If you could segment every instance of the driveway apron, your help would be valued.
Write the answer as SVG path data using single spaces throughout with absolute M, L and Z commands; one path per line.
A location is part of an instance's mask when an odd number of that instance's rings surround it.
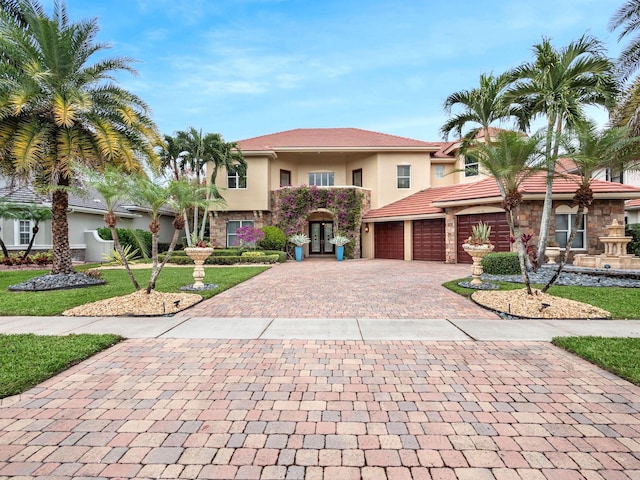
M 471 479 L 640 479 L 640 389 L 546 343 L 498 342 L 387 342 L 154 339 L 127 340 L 33 389 L 13 404 L 0 408 L 0 478 L 88 478 L 325 479 L 387 479 L 392 480 Z
M 470 275 L 470 265 L 448 265 L 438 262 L 412 262 L 393 260 L 359 260 L 338 262 L 334 259 L 306 259 L 301 262 L 289 262 L 275 266 L 269 270 L 182 313 L 178 316 L 201 317 L 311 318 L 462 319 L 478 318 L 489 319 L 497 316 L 441 286 L 443 282 Z

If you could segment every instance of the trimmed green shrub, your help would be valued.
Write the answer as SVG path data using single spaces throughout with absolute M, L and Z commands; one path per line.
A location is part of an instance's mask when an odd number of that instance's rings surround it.
M 139 249 L 143 257 L 146 258 L 150 257 L 152 246 L 152 235 L 150 232 L 139 229 L 133 231 L 129 229 L 117 228 L 117 234 L 123 249 L 128 245 L 130 245 L 131 250 Z M 104 240 L 112 240 L 111 230 L 105 226 L 97 229 L 99 236 Z
M 286 237 L 283 231 L 279 228 L 275 226 L 266 226 L 261 228 L 261 229 L 265 235 L 264 239 L 260 240 L 257 246 L 265 250 L 271 250 L 284 251 L 286 244 Z
M 635 224 L 630 224 L 626 225 L 625 230 L 625 236 L 632 236 L 632 241 L 627 244 L 627 254 L 640 255 L 640 222 Z
M 263 255 L 257 256 L 237 256 L 239 255 L 231 256 L 209 256 L 205 261 L 205 265 L 232 265 L 242 263 L 256 263 L 260 264 L 265 263 L 271 264 L 278 263 L 279 259 L 279 254 Z M 169 263 L 180 265 L 188 265 L 193 264 L 193 260 L 189 257 L 180 255 L 176 256 L 172 255 L 169 261 Z M 164 260 L 165 255 L 160 253 L 159 258 L 160 261 Z
M 260 251 L 245 251 L 247 252 L 242 252 L 241 257 L 261 257 L 265 256 L 264 252 Z
M 492 253 L 485 256 L 482 261 L 484 273 L 496 275 L 507 275 L 522 274 L 519 263 L 518 254 L 513 252 L 501 252 L 499 253 Z

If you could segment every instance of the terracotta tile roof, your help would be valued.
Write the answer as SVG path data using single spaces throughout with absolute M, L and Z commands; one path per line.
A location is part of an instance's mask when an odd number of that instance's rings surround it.
M 410 196 L 377 209 L 371 210 L 364 215 L 364 219 L 370 219 L 403 216 L 438 214 L 444 214 L 444 209 L 439 207 L 435 207 L 430 204 L 445 195 L 456 189 L 461 185 L 453 185 L 451 186 L 437 187 L 425 189 Z
M 480 181 L 468 184 L 461 184 L 424 190 L 393 203 L 367 213 L 363 219 L 371 219 L 392 217 L 426 215 L 442 213 L 445 206 L 453 206 L 457 204 L 467 204 L 474 199 L 480 204 L 487 200 L 500 199 L 500 193 L 495 178 L 487 178 Z M 595 196 L 602 198 L 621 198 L 636 197 L 640 203 L 640 188 L 622 184 L 597 180 L 593 180 L 591 186 Z M 522 182 L 521 191 L 524 196 L 542 196 L 545 192 L 545 172 L 540 172 Z M 552 192 L 556 195 L 572 195 L 576 188 L 577 177 L 568 173 L 567 178 L 555 178 Z
M 637 199 L 629 200 L 625 202 L 625 207 L 627 208 L 631 208 L 635 209 L 640 208 L 640 198 Z
M 425 149 L 433 151 L 440 148 L 441 142 L 428 142 L 397 136 L 354 128 L 313 128 L 309 129 L 296 129 L 242 140 L 237 143 L 242 151 L 257 151 L 302 148 L 358 148 L 409 147 Z

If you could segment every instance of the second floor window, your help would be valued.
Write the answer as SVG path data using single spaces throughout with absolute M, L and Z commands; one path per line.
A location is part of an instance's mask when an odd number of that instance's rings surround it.
M 411 189 L 410 165 L 397 165 L 397 189 Z
M 291 171 L 285 170 L 280 170 L 280 186 L 291 186 Z
M 247 189 L 247 179 L 246 174 L 242 174 L 234 169 L 229 169 L 227 177 L 227 188 L 232 189 Z
M 473 177 L 479 175 L 479 165 L 477 159 L 470 157 L 465 157 L 464 162 L 464 167 L 465 177 Z
M 352 170 L 352 185 L 356 186 L 361 187 L 363 186 L 362 179 L 362 169 Z
M 435 170 L 435 174 L 436 178 L 444 178 L 445 170 L 445 169 L 444 165 L 436 165 Z
M 324 186 L 334 186 L 334 172 L 310 172 L 309 175 L 309 185 Z

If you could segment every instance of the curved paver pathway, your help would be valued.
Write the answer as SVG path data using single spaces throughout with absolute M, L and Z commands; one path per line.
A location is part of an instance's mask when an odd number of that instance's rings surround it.
M 470 265 L 447 265 L 437 262 L 407 262 L 395 260 L 360 260 L 339 262 L 326 259 L 306 259 L 302 262 L 289 262 L 275 266 L 268 271 L 177 315 L 195 317 L 326 318 L 346 318 L 441 319 L 499 318 L 495 315 L 441 286 L 442 282 L 470 275 Z
M 33 389 L 15 404 L 0 408 L 0 478 L 129 478 L 367 480 L 477 480 L 550 479 L 627 480 L 640 478 L 640 389 L 546 343 L 502 342 L 404 342 L 176 340 L 139 339 L 125 341 Z

